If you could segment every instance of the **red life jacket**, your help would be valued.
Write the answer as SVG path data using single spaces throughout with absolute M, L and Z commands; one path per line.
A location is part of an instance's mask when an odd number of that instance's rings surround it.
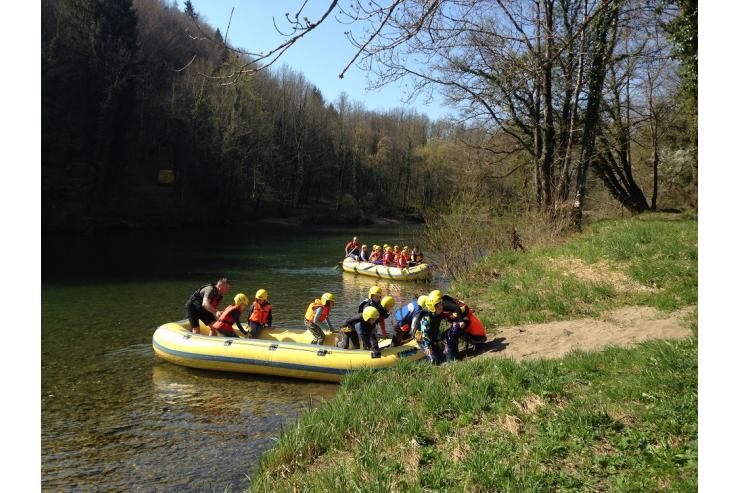
M 213 323 L 213 328 L 221 332 L 230 334 L 234 334 L 233 326 L 236 322 L 239 305 L 229 305 L 221 314 L 221 315 L 217 321 Z
M 272 308 L 270 304 L 262 305 L 255 300 L 252 305 L 253 310 L 251 316 L 249 317 L 249 321 L 257 323 L 261 325 L 266 325 Z
M 312 303 L 308 305 L 304 318 L 309 322 L 312 323 L 314 318 L 315 313 L 318 308 L 323 308 L 322 312 L 319 318 L 319 322 L 324 322 L 330 313 L 331 309 L 323 304 L 320 299 L 315 299 Z
M 389 266 L 393 264 L 394 260 L 393 253 L 389 252 L 384 255 L 383 260 L 383 264 L 387 266 Z
M 397 266 L 400 268 L 406 268 L 408 264 L 407 262 L 407 258 L 403 255 L 399 255 L 397 261 Z

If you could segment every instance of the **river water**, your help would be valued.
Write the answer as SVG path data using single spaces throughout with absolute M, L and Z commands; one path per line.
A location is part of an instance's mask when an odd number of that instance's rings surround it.
M 185 318 L 184 302 L 197 287 L 225 275 L 233 282 L 228 298 L 243 291 L 252 299 L 258 287 L 269 291 L 276 325 L 299 326 L 308 303 L 328 290 L 338 299 L 332 317 L 336 324 L 355 313 L 358 305 L 375 283 L 401 303 L 433 288 L 431 284 L 397 283 L 344 273 L 335 267 L 351 235 L 359 235 L 361 243 L 412 244 L 419 227 L 410 226 L 313 229 L 262 225 L 231 238 L 221 232 L 205 235 L 125 233 L 100 237 L 44 237 L 42 248 L 42 338 L 41 409 L 42 491 L 218 491 L 247 489 L 260 456 L 285 427 L 310 408 L 332 398 L 338 387 L 334 384 L 187 369 L 156 359 L 150 341 L 157 325 Z

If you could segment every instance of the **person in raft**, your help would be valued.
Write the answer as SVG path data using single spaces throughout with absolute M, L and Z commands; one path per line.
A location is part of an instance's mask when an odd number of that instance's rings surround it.
M 350 340 L 355 348 L 359 348 L 359 339 L 362 339 L 363 349 L 372 351 L 371 358 L 377 358 L 381 356 L 377 338 L 375 334 L 375 330 L 380 314 L 378 310 L 373 306 L 366 306 L 361 313 L 347 319 L 344 323 L 338 339 L 337 346 L 347 350 Z
M 334 295 L 327 292 L 322 295 L 321 299 L 316 299 L 308 305 L 304 318 L 304 324 L 314 336 L 311 344 L 322 345 L 325 337 L 324 331 L 319 324 L 325 323 L 330 331 L 335 332 L 328 317 L 335 303 Z
M 383 257 L 383 265 L 386 266 L 393 266 L 394 264 L 394 257 L 392 248 L 388 245 L 385 249 L 385 253 Z
M 351 241 L 345 245 L 345 256 L 353 258 L 355 260 L 359 260 L 360 249 L 360 245 L 358 242 L 358 237 L 353 237 Z
M 375 264 L 382 264 L 382 256 L 381 247 L 378 245 L 373 245 L 373 248 L 369 261 Z
M 190 296 L 185 305 L 188 319 L 190 323 L 191 331 L 196 334 L 200 333 L 200 327 L 199 320 L 212 329 L 212 324 L 219 318 L 218 306 L 220 302 L 230 289 L 230 284 L 227 278 L 221 278 L 215 283 L 207 284 L 200 287 Z
M 210 334 L 212 336 L 216 336 L 220 334 L 226 337 L 239 337 L 234 331 L 233 325 L 236 325 L 239 331 L 247 338 L 248 334 L 242 326 L 240 320 L 240 316 L 249 304 L 248 298 L 244 293 L 239 293 L 234 298 L 234 304 L 229 306 L 221 312 L 219 318 L 213 324 Z
M 442 305 L 441 300 L 428 297 L 424 305 L 425 308 L 419 320 L 419 328 L 415 335 L 417 341 L 424 352 L 427 358 L 432 364 L 437 365 L 441 364 L 443 357 L 442 351 L 440 347 L 440 326 L 442 319 Z
M 362 313 L 365 307 L 369 306 L 373 306 L 379 311 L 381 319 L 380 320 L 380 326 L 382 337 L 387 339 L 387 333 L 386 333 L 384 320 L 390 315 L 389 311 L 384 307 L 381 301 L 382 291 L 379 286 L 374 286 L 369 289 L 368 298 L 362 301 L 358 307 L 358 313 Z M 395 303 L 392 297 L 389 297 L 391 303 Z M 388 303 L 387 299 L 385 303 Z
M 425 308 L 425 304 L 427 299 L 427 295 L 420 295 L 417 300 L 413 300 L 395 312 L 395 322 L 392 340 L 392 346 L 398 346 L 414 337 L 419 326 L 419 322 Z
M 414 266 L 423 263 L 423 255 L 422 253 L 417 245 L 415 245 L 412 250 L 410 256 L 409 266 Z
M 272 307 L 268 300 L 268 292 L 264 289 L 259 289 L 256 293 L 254 303 L 249 307 L 248 316 L 248 322 L 252 338 L 257 338 L 263 327 L 268 326 L 268 327 L 272 326 Z
M 368 249 L 368 245 L 362 245 L 359 256 L 359 260 L 365 262 L 369 262 L 370 260 L 371 253 Z

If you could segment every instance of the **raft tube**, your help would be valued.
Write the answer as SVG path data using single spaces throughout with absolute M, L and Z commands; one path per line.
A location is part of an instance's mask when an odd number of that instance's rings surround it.
M 424 263 L 411 267 L 402 269 L 397 267 L 380 265 L 368 262 L 355 261 L 354 259 L 348 257 L 343 260 L 342 265 L 343 270 L 347 272 L 379 278 L 399 281 L 414 280 L 425 280 L 430 278 L 432 274 L 432 270 L 428 264 Z
M 358 368 L 383 369 L 393 367 L 403 359 L 415 361 L 423 359 L 425 355 L 414 340 L 392 348 L 389 340 L 381 341 L 381 357 L 371 359 L 371 352 L 364 350 L 347 350 L 334 347 L 335 335 L 331 333 L 326 334 L 325 345 L 309 344 L 314 337 L 307 329 L 265 328 L 261 331 L 258 339 L 217 337 L 208 336 L 209 329 L 201 324 L 201 334 L 191 334 L 189 321 L 185 320 L 175 323 L 168 323 L 158 327 L 153 336 L 152 343 L 156 355 L 168 362 L 188 367 L 210 370 L 278 376 L 333 382 L 339 382 L 343 375 Z

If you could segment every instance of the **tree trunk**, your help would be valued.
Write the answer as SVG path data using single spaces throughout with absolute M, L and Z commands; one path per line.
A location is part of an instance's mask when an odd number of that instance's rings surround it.
M 600 13 L 595 30 L 595 43 L 593 60 L 589 73 L 588 97 L 585 115 L 585 119 L 582 137 L 582 148 L 576 176 L 576 192 L 572 212 L 572 222 L 579 231 L 582 227 L 583 207 L 586 192 L 586 180 L 589 165 L 595 154 L 595 142 L 607 62 L 611 56 L 614 48 L 614 39 L 609 42 L 607 38 L 611 26 L 616 23 L 619 4 L 612 4 Z

